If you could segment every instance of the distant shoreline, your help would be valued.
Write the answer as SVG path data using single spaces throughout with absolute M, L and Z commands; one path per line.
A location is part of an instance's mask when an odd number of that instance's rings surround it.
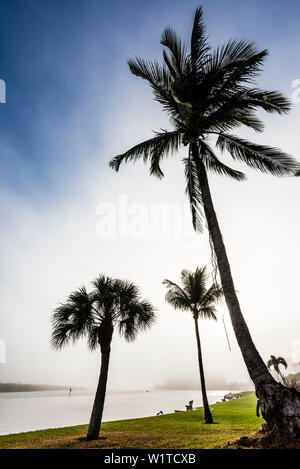
M 0 436 L 0 449 L 84 449 L 91 448 L 116 450 L 125 448 L 132 449 L 178 449 L 182 448 L 189 449 L 213 449 L 228 442 L 258 431 L 263 421 L 263 417 L 257 417 L 255 411 L 257 399 L 254 392 L 242 392 L 242 398 L 223 403 L 217 403 L 213 405 L 217 425 L 205 425 L 203 417 L 203 408 L 192 411 L 174 412 L 158 416 L 121 419 L 113 421 L 103 422 L 101 429 L 103 438 L 97 440 L 91 445 L 86 439 L 87 425 L 80 425 L 66 426 L 6 434 Z
M 29 384 L 11 383 L 0 383 L 0 393 L 3 392 L 23 392 L 46 391 L 61 391 L 65 390 L 66 391 L 70 389 L 71 388 L 67 386 L 45 385 L 33 385 Z M 76 390 L 85 389 L 85 388 L 74 387 L 72 390 Z
M 0 393 L 15 392 L 21 392 L 64 391 L 69 391 L 70 386 L 49 385 L 36 385 L 32 384 L 12 383 L 0 383 Z M 176 386 L 172 387 L 161 385 L 157 385 L 152 388 L 146 390 L 142 389 L 124 390 L 116 390 L 114 389 L 108 390 L 109 393 L 114 394 L 148 392 L 163 391 L 199 391 L 199 386 Z M 224 387 L 212 388 L 208 388 L 207 391 L 248 391 L 250 387 L 241 389 L 241 387 L 235 386 L 230 387 L 225 385 Z M 81 387 L 75 387 L 71 387 L 73 391 L 81 391 L 79 390 L 91 391 L 91 388 Z

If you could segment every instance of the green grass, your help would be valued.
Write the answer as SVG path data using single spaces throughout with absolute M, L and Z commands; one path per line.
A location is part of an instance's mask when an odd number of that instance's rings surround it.
M 83 448 L 116 449 L 120 448 L 169 449 L 178 449 L 213 448 L 258 430 L 263 422 L 262 418 L 256 416 L 256 398 L 253 392 L 245 392 L 242 398 L 223 403 L 213 405 L 215 425 L 206 425 L 203 421 L 203 409 L 189 412 L 183 412 L 153 417 L 118 421 L 103 423 L 100 440 L 88 442 L 82 439 L 86 435 L 87 425 L 77 426 L 0 436 L 0 448 L 68 448 L 72 449 Z

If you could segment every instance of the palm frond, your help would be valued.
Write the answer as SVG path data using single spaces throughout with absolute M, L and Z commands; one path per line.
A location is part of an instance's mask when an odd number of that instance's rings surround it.
M 89 329 L 92 325 L 94 320 L 92 308 L 91 299 L 85 288 L 83 287 L 73 292 L 69 296 L 66 303 L 62 304 L 57 308 L 55 310 L 53 314 L 52 321 L 53 329 L 51 343 L 53 348 L 59 349 L 66 345 L 71 341 L 75 342 L 80 338 L 88 334 Z
M 228 93 L 237 92 L 244 88 L 245 83 L 251 83 L 256 75 L 260 72 L 264 60 L 268 53 L 266 50 L 258 51 L 253 43 L 248 43 L 244 41 L 237 42 L 238 46 L 237 49 L 243 49 L 243 44 L 247 52 L 246 56 L 241 55 L 233 60 L 228 59 L 225 52 L 226 59 L 223 55 L 218 48 L 212 56 L 212 60 L 208 67 L 209 71 L 206 78 L 212 80 L 214 99 L 219 99 L 223 97 Z M 230 45 L 236 43 L 236 41 L 230 41 L 228 50 L 230 50 Z M 223 48 L 226 52 L 226 47 Z
M 186 189 L 185 191 L 188 196 L 191 210 L 193 227 L 197 231 L 202 232 L 203 228 L 202 221 L 203 214 L 201 209 L 202 203 L 202 199 L 201 190 L 199 184 L 196 165 L 189 149 L 189 156 L 183 159 L 185 175 L 186 179 Z
M 216 104 L 220 103 L 234 94 L 245 90 L 245 84 L 252 81 L 259 71 L 267 54 L 267 50 L 259 51 L 257 50 L 254 43 L 245 41 L 231 40 L 226 44 L 214 50 L 207 61 L 206 66 L 202 73 L 198 79 L 197 92 L 199 104 L 204 99 L 205 103 Z
M 163 50 L 163 59 L 165 64 L 168 69 L 169 73 L 175 81 L 178 77 L 178 71 L 176 70 L 176 66 L 172 61 L 169 54 L 165 51 L 167 50 Z M 170 90 L 172 86 L 170 83 Z
M 161 178 L 163 174 L 159 164 L 162 158 L 167 156 L 178 150 L 182 142 L 182 134 L 177 131 L 170 132 L 164 131 L 156 133 L 155 137 L 139 144 L 135 146 L 126 152 L 113 158 L 110 163 L 110 167 L 117 171 L 119 170 L 121 163 L 130 161 L 135 162 L 142 158 L 145 164 L 150 159 L 150 174 L 155 175 Z
M 270 91 L 255 89 L 250 89 L 245 92 L 246 100 L 257 108 L 261 108 L 270 113 L 277 113 L 280 115 L 285 114 L 289 112 L 291 108 L 291 103 L 283 94 L 278 91 Z
M 132 311 L 131 305 L 135 305 L 139 302 L 140 296 L 138 287 L 132 282 L 125 280 L 116 279 L 114 283 L 114 287 L 116 295 L 116 299 L 118 303 L 118 307 L 116 310 L 116 316 L 117 320 L 127 318 L 128 314 Z
M 279 356 L 278 358 L 277 356 L 277 364 L 280 365 L 284 366 L 286 368 L 288 367 L 287 363 L 285 359 L 283 357 Z
M 211 306 L 214 306 L 224 295 L 223 289 L 218 284 L 214 284 L 206 291 L 201 300 L 201 309 L 203 308 L 207 308 Z
M 191 290 L 193 290 L 195 283 L 197 283 L 201 286 L 201 290 L 205 291 L 205 284 L 207 280 L 207 276 L 206 267 L 200 267 L 202 268 L 197 267 L 194 273 L 193 271 L 186 269 L 182 269 L 180 276 L 181 282 L 183 286 L 184 291 L 188 293 L 189 295 L 191 294 Z
M 129 59 L 128 63 L 131 73 L 138 77 L 142 78 L 149 82 L 150 85 L 160 90 L 160 87 L 167 92 L 169 88 L 171 81 L 171 76 L 167 68 L 155 61 L 145 60 L 139 57 L 134 58 L 136 59 Z
M 128 302 L 137 300 L 139 297 L 139 290 L 137 286 L 132 281 L 120 279 L 115 279 L 114 282 L 114 287 L 120 298 L 125 301 Z
M 108 276 L 104 274 L 99 274 L 98 277 L 91 282 L 94 288 L 97 292 L 98 293 L 103 294 L 107 291 L 113 287 L 114 280 L 113 279 L 113 278 Z
M 252 143 L 244 139 L 239 138 L 233 135 L 223 134 L 223 133 L 219 135 L 216 145 L 223 151 L 227 150 L 233 158 L 244 162 L 249 166 L 265 173 L 270 173 L 277 176 L 293 175 L 299 164 L 290 156 L 282 152 L 280 149 Z
M 209 45 L 207 43 L 207 37 L 205 33 L 206 28 L 203 22 L 203 7 L 198 7 L 195 13 L 193 27 L 191 37 L 191 60 L 193 71 L 196 72 L 198 68 L 202 68 L 203 57 L 205 57 L 210 49 Z
M 186 46 L 177 35 L 170 27 L 166 27 L 164 31 L 161 38 L 161 44 L 169 49 L 170 53 L 169 57 L 165 52 L 163 57 L 168 68 L 173 77 L 176 78 L 176 76 L 182 77 L 185 73 L 186 59 Z
M 201 157 L 205 165 L 208 170 L 213 172 L 218 175 L 225 176 L 241 181 L 246 180 L 246 175 L 239 171 L 233 169 L 229 167 L 220 161 L 215 154 L 209 145 L 205 142 L 201 140 L 200 151 Z
M 184 269 L 181 274 L 181 280 L 184 286 L 185 291 L 188 291 L 190 296 L 192 299 L 194 304 L 201 302 L 201 298 L 205 295 L 206 291 L 206 283 L 208 279 L 208 275 L 206 266 L 202 267 L 197 267 L 194 272 L 190 272 Z
M 118 324 L 118 326 L 119 334 L 125 338 L 125 340 L 129 342 L 134 341 L 137 335 L 138 330 L 137 329 L 135 320 L 129 317 L 120 320 Z
M 74 340 L 74 333 L 73 335 L 74 328 L 73 323 L 69 319 L 73 313 L 73 309 L 68 305 L 61 305 L 55 310 L 52 321 L 53 329 L 51 339 L 51 347 L 54 349 L 59 350 Z
M 176 116 L 177 104 L 174 99 L 170 88 L 172 77 L 168 69 L 165 65 L 161 65 L 155 61 L 147 61 L 138 57 L 137 58 L 128 60 L 129 67 L 132 74 L 145 80 L 149 83 L 156 99 L 163 107 L 169 113 Z
M 94 324 L 89 328 L 88 341 L 88 346 L 91 351 L 94 351 L 99 345 L 99 326 L 98 324 Z
M 156 318 L 155 309 L 151 303 L 145 299 L 141 299 L 138 287 L 132 282 L 117 279 L 115 283 L 116 290 L 119 298 L 119 305 L 115 319 L 118 325 L 119 333 L 128 341 L 134 341 L 139 331 L 149 329 L 154 323 Z
M 258 51 L 254 42 L 245 40 L 231 39 L 226 43 L 216 48 L 212 55 L 210 66 L 213 69 L 223 68 L 229 70 L 235 70 L 237 66 L 247 66 L 248 69 L 243 71 L 248 73 L 254 73 L 260 71 L 264 59 L 268 54 L 268 50 Z
M 267 366 L 269 369 L 273 366 L 275 365 L 273 364 L 277 364 L 277 361 L 275 356 L 271 355 L 270 359 L 267 362 Z
M 167 279 L 163 280 L 163 284 L 167 287 L 167 292 L 165 296 L 165 301 L 174 307 L 174 309 L 179 309 L 184 310 L 186 311 L 191 309 L 191 306 L 190 299 L 184 290 L 179 286 L 175 283 Z
M 243 90 L 238 91 L 240 92 L 233 93 L 228 96 L 218 99 L 216 103 L 212 102 L 207 107 L 204 115 L 199 112 L 198 117 L 196 112 L 195 116 L 198 121 L 197 127 L 201 133 L 208 133 L 214 131 L 224 132 L 241 125 L 244 125 L 251 128 L 257 132 L 261 132 L 264 127 L 260 119 L 254 114 L 255 106 L 251 99 L 247 99 Z M 195 112 L 198 109 L 195 106 Z
M 213 305 L 209 306 L 202 306 L 199 312 L 199 316 L 203 319 L 211 319 L 217 321 L 216 310 L 215 306 Z
M 151 153 L 150 168 L 150 175 L 157 176 L 160 180 L 164 175 L 160 167 L 160 162 L 162 158 L 167 156 L 172 155 L 178 150 L 182 142 L 182 134 L 176 131 L 170 132 L 165 131 L 159 134 L 160 139 L 158 139 L 157 144 L 153 149 Z
M 252 111 L 247 109 L 246 111 L 242 112 L 239 113 L 238 121 L 237 125 L 241 124 L 252 129 L 256 132 L 263 132 L 264 128 L 264 124 L 263 123 Z
M 124 336 L 125 340 L 130 341 L 135 340 L 137 335 L 139 331 L 143 330 L 147 330 L 151 328 L 155 322 L 156 318 L 155 309 L 149 301 L 145 300 L 137 300 L 127 305 L 125 312 L 123 309 L 123 313 L 118 322 L 118 327 L 120 335 Z
M 100 274 L 92 283 L 94 287 L 92 294 L 93 299 L 93 303 L 95 306 L 95 314 L 97 319 L 100 323 L 104 320 L 112 320 L 112 316 L 114 312 L 115 305 L 116 299 L 116 295 L 114 285 L 114 279 L 104 274 Z
M 153 326 L 156 320 L 156 310 L 153 306 L 148 300 L 145 299 L 140 301 L 138 306 L 137 323 L 139 328 L 142 329 L 147 330 Z
M 206 282 L 208 278 L 206 267 L 198 268 L 193 272 L 184 268 L 181 273 L 181 281 L 183 285 L 183 289 L 189 298 L 191 303 L 195 304 L 198 303 L 206 291 Z
M 216 105 L 212 107 L 212 111 L 203 119 L 202 127 L 211 130 L 214 128 L 224 131 L 242 124 L 251 128 L 257 132 L 262 132 L 264 126 L 260 119 L 253 112 L 260 108 L 269 113 L 274 113 L 283 114 L 288 112 L 290 108 L 290 103 L 281 93 L 272 91 L 263 91 L 255 89 L 248 89 L 244 88 L 234 93 L 230 93 L 227 97 L 219 96 L 211 103 Z

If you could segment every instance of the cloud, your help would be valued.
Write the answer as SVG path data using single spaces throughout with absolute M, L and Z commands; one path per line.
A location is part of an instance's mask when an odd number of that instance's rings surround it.
M 16 184 L 3 184 L 0 200 L 1 218 L 5 223 L 0 236 L 1 269 L 0 276 L 1 339 L 6 341 L 7 363 L 1 365 L 2 381 L 12 381 L 95 386 L 99 369 L 99 354 L 88 352 L 84 341 L 57 354 L 49 349 L 51 310 L 74 289 L 93 280 L 99 272 L 135 281 L 141 288 L 142 294 L 150 299 L 159 310 L 157 325 L 148 334 L 142 334 L 134 344 L 128 344 L 116 338 L 113 345 L 109 387 L 123 389 L 146 388 L 169 381 L 197 382 L 198 378 L 196 349 L 192 320 L 188 314 L 174 311 L 164 301 L 164 289 L 160 282 L 166 277 L 178 282 L 181 269 L 211 264 L 207 234 L 189 238 L 154 239 L 146 237 L 102 239 L 97 231 L 99 224 L 98 206 L 107 203 L 117 206 L 119 197 L 126 196 L 129 206 L 140 204 L 147 210 L 154 204 L 176 204 L 182 208 L 187 201 L 184 194 L 185 184 L 181 160 L 185 152 L 162 163 L 167 177 L 161 182 L 148 176 L 148 170 L 140 163 L 121 168 L 119 174 L 113 173 L 107 166 L 109 159 L 137 142 L 152 136 L 152 129 L 168 127 L 167 120 L 144 83 L 129 75 L 125 65 L 115 65 L 115 75 L 106 89 L 97 77 L 98 68 L 93 51 L 86 64 L 87 76 L 83 93 L 67 115 L 60 119 L 54 114 L 49 118 L 36 116 L 37 147 L 49 157 L 49 177 L 45 179 L 37 171 L 33 177 L 30 169 L 23 161 L 21 150 L 5 142 L 4 154 L 13 156 L 11 167 L 16 166 Z M 300 222 L 297 216 L 300 186 L 299 178 L 279 180 L 248 170 L 249 182 L 241 184 L 211 176 L 212 192 L 243 311 L 256 345 L 265 360 L 272 354 L 285 355 L 299 325 L 298 279 Z M 219 314 L 225 313 L 232 349 L 229 353 L 222 323 L 201 322 L 200 329 L 208 386 L 220 380 L 246 382 L 248 375 L 233 334 L 226 308 L 222 306 Z M 238 133 L 256 141 L 280 146 L 297 156 L 299 111 L 296 106 L 289 118 L 266 118 L 267 128 L 263 135 L 253 135 L 247 132 Z M 141 27 L 127 47 L 123 44 L 122 54 L 130 56 L 136 43 L 140 45 L 143 32 Z M 279 85 L 273 75 L 268 75 L 267 80 L 273 87 Z M 51 138 L 46 137 L 51 127 Z

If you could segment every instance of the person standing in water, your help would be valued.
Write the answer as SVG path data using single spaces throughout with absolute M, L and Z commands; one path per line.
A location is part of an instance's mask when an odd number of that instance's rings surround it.
M 72 390 L 71 386 L 69 389 L 69 398 L 70 400 Z

